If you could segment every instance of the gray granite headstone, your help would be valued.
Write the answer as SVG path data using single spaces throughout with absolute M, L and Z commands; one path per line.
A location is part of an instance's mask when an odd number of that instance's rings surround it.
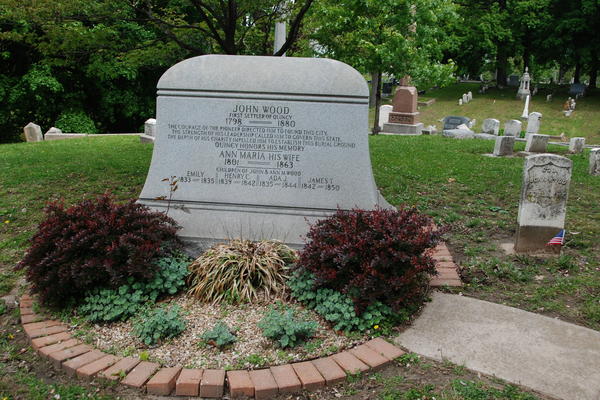
M 580 95 L 584 95 L 586 90 L 586 85 L 581 83 L 572 83 L 569 90 L 569 95 L 575 96 Z
M 30 123 L 26 125 L 23 129 L 24 129 L 24 134 L 27 142 L 36 142 L 43 141 L 42 131 L 40 126 L 31 122 Z
M 139 201 L 156 210 L 165 211 L 182 226 L 180 237 L 203 248 L 215 242 L 230 238 L 263 239 L 278 239 L 295 246 L 301 245 L 309 223 L 330 215 L 338 209 L 392 207 L 379 195 L 372 173 L 368 144 L 368 86 L 361 74 L 349 66 L 335 60 L 314 58 L 207 55 L 184 60 L 167 70 L 158 81 L 157 130 L 151 165 Z M 178 190 L 170 193 L 167 177 L 177 179 Z
M 539 133 L 540 126 L 541 122 L 542 114 L 538 112 L 533 112 L 528 115 L 526 133 L 526 137 L 530 135 L 531 134 L 535 134 Z
M 469 118 L 462 116 L 446 116 L 443 120 L 443 130 L 452 129 L 456 129 L 459 125 L 464 124 L 469 124 L 470 120 Z
M 590 151 L 589 158 L 589 174 L 592 175 L 600 175 L 600 148 L 595 148 Z
M 583 137 L 575 137 L 570 139 L 569 144 L 569 151 L 572 153 L 582 153 L 585 145 L 585 138 Z
M 526 157 L 525 161 L 523 182 L 518 213 L 518 227 L 515 248 L 516 252 L 555 252 L 560 250 L 560 246 L 546 246 L 549 241 L 564 228 L 567 200 L 572 171 L 572 161 L 565 157 L 549 154 L 540 154 Z
M 549 139 L 549 135 L 535 134 L 530 134 L 527 138 L 525 149 L 526 152 L 541 153 L 545 153 L 547 150 L 547 146 Z
M 467 94 L 463 94 L 462 97 L 463 104 L 465 104 L 469 103 L 469 98 Z
M 515 140 L 515 136 L 498 136 L 496 139 L 494 148 L 493 153 L 494 156 L 509 156 L 513 155 Z
M 521 121 L 517 120 L 510 120 L 506 122 L 505 121 L 504 130 L 504 135 L 507 136 L 520 136 L 521 131 L 522 129 L 522 125 Z
M 491 118 L 490 118 L 483 120 L 482 127 L 482 133 L 485 133 L 494 135 L 498 135 L 499 131 L 500 124 L 499 120 Z

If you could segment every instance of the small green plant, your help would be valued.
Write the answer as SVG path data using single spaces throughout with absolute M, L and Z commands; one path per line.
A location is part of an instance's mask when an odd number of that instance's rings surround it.
M 306 339 L 312 337 L 318 327 L 318 323 L 314 321 L 305 321 L 296 319 L 292 309 L 288 309 L 281 312 L 273 308 L 271 308 L 259 323 L 258 326 L 263 331 L 263 335 L 268 338 L 277 342 L 281 348 L 294 347 Z
M 158 307 L 142 313 L 140 318 L 134 326 L 133 334 L 141 340 L 146 345 L 153 345 L 159 342 L 160 340 L 177 336 L 185 330 L 185 322 L 180 316 L 181 310 L 177 305 L 169 307 Z
M 283 243 L 275 241 L 268 241 L 254 242 L 246 240 L 234 240 L 229 243 L 213 246 L 190 265 L 190 294 L 203 301 L 216 303 L 221 302 L 235 303 L 255 301 L 261 298 L 270 299 L 277 297 L 284 291 L 287 266 L 295 261 L 296 257 L 295 252 Z
M 547 265 L 547 269 L 551 272 L 561 271 L 566 272 L 571 272 L 578 271 L 579 267 L 576 261 L 571 255 L 563 254 L 558 257 L 548 260 L 546 264 Z
M 416 365 L 420 364 L 421 361 L 419 355 L 418 355 L 414 353 L 406 353 L 401 356 L 398 360 L 400 364 L 406 366 L 404 367 L 408 367 L 411 365 Z
M 531 282 L 535 276 L 539 271 L 538 267 L 534 265 L 518 265 L 509 261 L 504 261 L 496 257 L 493 257 L 489 259 L 473 258 L 466 263 L 464 271 L 467 279 L 471 282 L 477 284 L 489 283 L 494 281 L 501 280 L 509 281 L 517 283 L 522 283 Z
M 324 288 L 314 289 L 315 276 L 311 273 L 306 271 L 295 271 L 287 282 L 291 290 L 292 297 L 304 304 L 307 308 L 314 309 L 319 315 L 332 324 L 333 328 L 338 331 L 364 331 L 373 327 L 386 325 L 386 321 L 398 321 L 401 315 L 392 313 L 391 308 L 379 302 L 369 305 L 362 314 L 357 315 L 354 304 L 348 296 L 332 289 Z
M 201 338 L 204 343 L 207 343 L 219 348 L 223 348 L 236 342 L 237 338 L 225 323 L 220 321 L 210 330 L 206 331 L 202 334 Z
M 141 351 L 139 355 L 139 359 L 142 361 L 148 361 L 149 359 L 149 353 L 146 351 Z
M 155 263 L 158 269 L 153 279 L 148 282 L 136 281 L 132 278 L 128 278 L 128 283 L 116 289 L 97 289 L 89 293 L 84 300 L 82 305 L 78 308 L 78 312 L 92 322 L 105 322 L 119 320 L 125 320 L 136 314 L 145 303 L 154 303 L 161 294 L 173 295 L 185 285 L 185 279 L 188 273 L 187 266 L 190 260 L 184 255 L 179 255 L 160 258 Z

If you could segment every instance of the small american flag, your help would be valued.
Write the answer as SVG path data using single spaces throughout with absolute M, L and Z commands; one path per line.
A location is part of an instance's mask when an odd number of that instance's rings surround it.
M 565 230 L 563 229 L 548 242 L 547 245 L 562 245 L 564 244 Z

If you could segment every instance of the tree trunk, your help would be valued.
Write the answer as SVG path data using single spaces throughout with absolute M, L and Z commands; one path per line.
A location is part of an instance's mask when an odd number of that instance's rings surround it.
M 564 79 L 565 71 L 565 69 L 563 65 L 561 64 L 560 66 L 559 64 L 558 82 L 556 83 L 561 84 L 562 84 Z
M 507 44 L 501 41 L 495 44 L 497 48 L 496 57 L 496 65 L 497 71 L 496 86 L 500 88 L 507 85 L 507 65 L 508 61 L 507 50 Z M 501 12 L 504 13 L 507 9 L 507 0 L 499 0 L 498 5 Z
M 593 52 L 592 55 L 592 59 L 590 62 L 589 78 L 590 78 L 589 84 L 589 88 L 592 89 L 596 89 L 597 87 L 597 75 L 599 67 L 599 62 L 598 58 L 597 53 Z
M 369 107 L 371 107 L 371 108 L 375 106 L 375 100 L 377 89 L 379 85 L 379 78 L 380 74 L 378 71 L 375 71 L 371 72 L 371 86 L 369 103 Z
M 574 83 L 580 83 L 581 67 L 581 63 L 578 61 L 575 66 L 574 79 Z
M 503 87 L 507 85 L 507 56 L 505 50 L 502 48 L 503 44 L 499 44 L 498 47 L 496 59 L 497 74 L 496 83 L 497 87 Z
M 531 44 L 530 36 L 531 36 L 529 31 L 527 30 L 524 36 L 525 41 L 524 42 L 523 55 L 524 71 L 526 68 L 530 70 L 530 61 L 531 55 L 530 42 Z
M 373 81 L 377 76 L 377 84 L 375 88 L 374 99 L 375 97 L 375 112 L 374 123 L 372 133 L 374 135 L 378 134 L 380 130 L 379 127 L 379 109 L 381 102 L 381 90 L 382 72 L 378 71 L 373 77 Z

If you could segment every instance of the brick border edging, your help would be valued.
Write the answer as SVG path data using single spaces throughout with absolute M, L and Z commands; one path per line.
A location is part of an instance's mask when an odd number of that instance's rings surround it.
M 160 368 L 159 364 L 140 360 L 132 357 L 121 357 L 108 354 L 94 348 L 72 337 L 67 326 L 58 321 L 46 319 L 32 311 L 33 299 L 27 294 L 20 299 L 21 324 L 33 348 L 40 357 L 48 359 L 56 369 L 61 369 L 69 375 L 84 379 L 98 378 L 115 381 L 127 386 L 144 390 L 149 394 L 159 395 L 194 396 L 218 398 L 223 397 L 227 388 L 231 398 L 245 397 L 253 397 L 257 399 L 268 399 L 278 394 L 297 392 L 303 390 L 313 390 L 343 382 L 349 374 L 378 370 L 404 354 L 404 351 L 381 338 L 376 338 L 354 348 L 326 357 L 250 371 L 244 370 L 231 371 L 208 369 L 189 369 L 180 367 Z
M 119 357 L 102 352 L 72 337 L 66 325 L 54 320 L 47 320 L 33 311 L 33 299 L 26 293 L 20 300 L 21 324 L 32 346 L 39 356 L 48 359 L 56 369 L 62 369 L 69 375 L 84 379 L 98 378 L 115 381 L 130 387 L 146 390 L 148 394 L 221 398 L 228 387 L 230 398 L 251 397 L 258 399 L 268 399 L 275 395 L 322 388 L 343 382 L 348 375 L 382 368 L 405 353 L 404 351 L 381 338 L 376 338 L 346 351 L 322 358 L 249 371 L 245 370 L 230 371 L 210 369 L 191 369 L 179 367 L 161 368 L 159 364 L 140 360 L 132 357 Z M 441 242 L 433 251 L 432 257 L 436 262 L 437 275 L 430 278 L 431 287 L 452 286 L 462 286 L 457 267 L 447 246 Z
M 444 243 L 440 243 L 434 248 L 432 257 L 436 262 L 436 270 L 438 274 L 430 279 L 430 287 L 442 287 L 446 286 L 451 287 L 461 287 L 463 284 L 458 273 L 458 267 L 453 258 L 446 244 Z

